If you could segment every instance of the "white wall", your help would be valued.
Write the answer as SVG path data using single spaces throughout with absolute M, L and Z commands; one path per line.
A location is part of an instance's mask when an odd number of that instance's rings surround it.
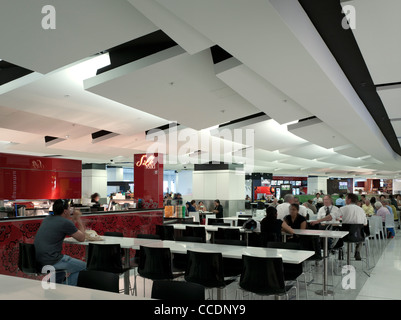
M 240 174 L 233 170 L 212 170 L 208 171 L 193 171 L 193 195 L 194 199 L 213 200 L 217 199 L 224 200 L 244 200 L 245 188 L 245 173 Z
M 123 168 L 108 167 L 107 170 L 107 181 L 123 181 Z
M 107 198 L 107 174 L 106 170 L 90 169 L 83 169 L 82 172 L 82 198 L 90 198 L 91 195 L 96 192 L 99 193 L 101 198 Z
M 396 194 L 401 194 L 401 179 L 393 179 L 393 193 Z
M 193 191 L 193 171 L 188 170 L 184 170 L 177 173 L 176 188 L 176 189 L 179 194 L 180 192 L 183 197 L 187 195 L 192 197 Z
M 326 195 L 327 191 L 327 177 L 308 177 L 308 187 L 307 185 L 308 190 L 308 194 L 314 194 L 321 191 L 322 190 Z

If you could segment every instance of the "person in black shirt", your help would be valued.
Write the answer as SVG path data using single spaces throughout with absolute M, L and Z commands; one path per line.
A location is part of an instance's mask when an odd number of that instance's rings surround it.
M 306 229 L 307 223 L 305 217 L 299 214 L 299 205 L 294 203 L 290 205 L 289 209 L 290 213 L 289 215 L 285 216 L 284 221 L 293 229 Z
M 99 193 L 95 193 L 91 195 L 91 203 L 94 203 L 92 207 L 99 208 L 100 206 L 100 201 L 99 203 L 100 197 Z
M 214 203 L 215 207 L 213 211 L 213 213 L 217 214 L 216 215 L 216 218 L 223 218 L 223 206 L 221 205 L 219 200 L 215 200 Z
M 261 221 L 260 225 L 261 229 L 261 233 L 264 245 L 268 242 L 281 242 L 282 238 L 281 234 L 282 230 L 289 234 L 293 234 L 294 232 L 292 228 L 288 226 L 286 222 L 282 221 L 281 219 L 277 219 L 277 208 L 270 206 L 266 208 L 266 217 Z

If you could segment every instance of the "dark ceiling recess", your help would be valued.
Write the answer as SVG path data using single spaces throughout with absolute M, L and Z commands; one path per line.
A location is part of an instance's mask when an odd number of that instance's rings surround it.
M 384 135 L 392 149 L 401 156 L 401 148 L 388 115 L 380 98 L 376 91 L 376 87 L 370 75 L 369 71 L 353 34 L 352 29 L 343 29 L 342 22 L 345 16 L 342 12 L 342 8 L 339 0 L 298 0 L 340 66 L 358 95 Z
M 96 74 L 100 74 L 123 65 L 140 59 L 156 53 L 167 49 L 177 45 L 177 43 L 175 42 L 162 31 L 159 30 L 141 37 L 130 41 L 105 51 L 109 53 L 110 59 L 111 64 L 105 67 L 98 70 Z
M 13 64 L 7 62 L 3 60 L 1 61 L 0 62 L 0 85 L 2 85 L 32 73 L 33 71 L 23 68 Z
M 214 46 L 210 48 L 212 56 L 213 62 L 215 64 L 219 63 L 219 62 L 223 61 L 232 57 L 232 55 L 217 45 Z
M 173 122 L 162 126 L 151 129 L 145 131 L 145 135 L 152 134 L 150 133 L 158 132 L 159 130 L 167 132 L 175 127 L 177 127 L 181 125 L 175 122 Z

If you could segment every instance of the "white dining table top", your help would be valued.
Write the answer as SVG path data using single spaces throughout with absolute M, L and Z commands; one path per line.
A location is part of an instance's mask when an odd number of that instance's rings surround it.
M 161 242 L 161 240 L 157 239 L 132 238 L 128 237 L 119 237 L 105 236 L 101 236 L 103 240 L 89 241 L 80 242 L 71 237 L 63 239 L 65 243 L 78 244 L 88 246 L 90 242 L 91 243 L 96 244 L 120 244 L 121 248 L 126 249 L 139 249 L 139 246 L 155 242 Z
M 186 254 L 188 250 L 200 252 L 221 252 L 223 257 L 228 258 L 241 259 L 243 254 L 257 257 L 281 257 L 284 263 L 297 264 L 301 263 L 313 255 L 313 251 L 278 249 L 270 248 L 252 247 L 229 245 L 206 243 L 180 242 L 175 241 L 163 241 L 161 242 L 144 245 L 148 247 L 169 248 L 172 253 Z
M 14 276 L 0 275 L 0 300 L 148 300 L 150 299 L 141 297 L 115 293 L 72 286 L 57 284 L 55 289 L 43 289 L 41 281 Z
M 322 238 L 342 238 L 346 236 L 349 232 L 347 231 L 339 231 L 325 230 L 321 230 L 301 229 L 292 229 L 294 230 L 294 234 L 298 235 L 302 235 L 311 236 L 316 235 Z
M 241 227 L 231 226 L 227 226 L 209 225 L 201 225 L 183 224 L 169 224 L 167 225 L 172 226 L 177 230 L 185 230 L 186 228 L 186 226 L 195 227 L 205 227 L 205 230 L 211 232 L 217 232 L 218 230 L 218 228 L 230 228 L 239 229 L 241 233 L 242 232 L 246 231 Z
M 230 258 L 241 259 L 243 254 L 261 257 L 281 257 L 284 263 L 299 264 L 314 254 L 315 253 L 311 251 L 295 250 L 251 247 L 205 243 L 184 242 L 174 241 L 165 241 L 149 239 L 126 238 L 116 237 L 104 237 L 104 241 L 91 241 L 79 242 L 74 239 L 72 240 L 65 240 L 65 242 L 78 244 L 81 245 L 87 245 L 91 243 L 107 244 L 111 243 L 115 244 L 117 243 L 126 248 L 139 249 L 141 245 L 149 247 L 169 248 L 172 253 L 177 253 L 186 254 L 187 250 L 190 250 L 204 252 L 222 252 L 223 257 Z

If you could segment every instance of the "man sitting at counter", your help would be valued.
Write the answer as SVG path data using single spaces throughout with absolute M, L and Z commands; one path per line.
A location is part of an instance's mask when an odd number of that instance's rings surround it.
M 64 239 L 68 235 L 80 242 L 85 241 L 85 230 L 81 218 L 81 212 L 76 209 L 71 217 L 68 201 L 59 199 L 54 202 L 53 207 L 54 214 L 45 218 L 37 232 L 34 242 L 37 262 L 42 266 L 51 265 L 57 270 L 66 270 L 70 275 L 68 278 L 68 284 L 76 287 L 78 278 L 79 272 L 86 269 L 86 263 L 82 261 L 61 253 Z

